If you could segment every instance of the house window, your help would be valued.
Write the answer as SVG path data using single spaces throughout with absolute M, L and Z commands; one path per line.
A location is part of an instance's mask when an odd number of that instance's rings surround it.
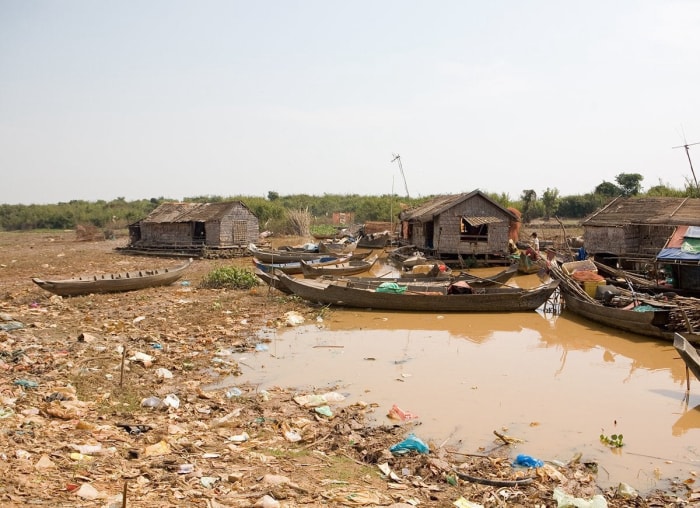
M 488 243 L 488 233 L 489 223 L 483 218 L 476 218 L 462 217 L 460 224 L 460 241 L 473 243 L 476 242 L 481 242 Z

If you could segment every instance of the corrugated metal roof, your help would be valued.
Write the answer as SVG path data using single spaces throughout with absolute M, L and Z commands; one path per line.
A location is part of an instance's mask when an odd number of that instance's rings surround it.
M 463 216 L 463 219 L 467 221 L 471 226 L 477 226 L 494 223 L 500 223 L 504 221 L 500 218 L 491 216 L 475 216 L 473 217 Z
M 238 206 L 246 207 L 241 201 L 234 202 L 200 203 L 163 203 L 147 216 L 142 222 L 159 223 L 198 222 L 204 222 L 221 219 L 234 208 Z
M 631 197 L 629 198 L 616 198 L 599 210 L 590 215 L 582 221 L 582 225 L 587 226 L 655 225 L 700 225 L 700 198 L 645 197 Z

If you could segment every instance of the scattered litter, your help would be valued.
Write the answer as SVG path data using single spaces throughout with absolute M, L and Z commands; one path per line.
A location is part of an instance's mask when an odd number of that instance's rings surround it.
M 171 408 L 178 409 L 180 405 L 180 401 L 176 394 L 168 394 L 163 401 L 162 401 L 164 405 Z
M 128 359 L 133 362 L 138 362 L 142 363 L 145 367 L 149 367 L 152 365 L 154 357 L 150 355 L 141 352 L 137 352 Z
M 158 378 L 163 379 L 171 379 L 173 378 L 173 374 L 170 370 L 161 367 L 161 368 L 156 369 L 155 373 Z
M 302 315 L 295 311 L 290 311 L 284 314 L 284 319 L 288 327 L 289 326 L 295 326 L 299 325 L 303 323 L 305 319 Z
M 423 454 L 429 454 L 429 447 L 419 438 L 412 433 L 410 433 L 403 441 L 392 446 L 389 451 L 395 455 L 403 455 L 413 451 Z
M 553 498 L 557 503 L 557 508 L 607 508 L 607 502 L 604 496 L 599 494 L 594 496 L 588 500 L 570 495 L 566 493 L 559 487 L 555 487 L 553 494 Z
M 266 344 L 260 343 L 255 346 L 255 351 L 260 352 L 264 352 L 269 350 L 269 348 Z
M 402 421 L 410 420 L 419 418 L 417 415 L 408 411 L 404 411 L 395 404 L 391 408 L 387 414 L 389 418 Z
M 328 405 L 322 405 L 324 406 L 319 406 L 315 408 L 315 412 L 323 416 L 325 416 L 331 418 L 333 415 L 332 411 Z
M 538 468 L 544 465 L 543 461 L 524 454 L 519 454 L 513 462 L 513 466 L 517 466 L 531 468 Z
M 482 504 L 476 503 L 468 500 L 463 497 L 461 497 L 452 503 L 452 504 L 458 508 L 484 508 Z
M 226 397 L 229 398 L 238 397 L 242 395 L 242 390 L 236 387 L 230 387 L 226 392 Z
M 36 381 L 24 379 L 17 379 L 19 380 L 15 380 L 13 384 L 24 388 L 28 388 L 32 389 L 38 387 L 38 383 Z

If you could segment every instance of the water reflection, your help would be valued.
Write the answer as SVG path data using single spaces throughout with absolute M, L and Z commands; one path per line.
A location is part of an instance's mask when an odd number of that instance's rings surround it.
M 700 456 L 695 447 L 700 440 L 700 383 L 691 384 L 691 394 L 685 402 L 685 366 L 670 343 L 659 342 L 608 329 L 544 308 L 538 312 L 506 314 L 420 314 L 349 309 L 332 310 L 323 322 L 280 330 L 270 337 L 269 352 L 243 355 L 244 375 L 231 383 L 250 382 L 264 387 L 281 386 L 307 390 L 337 388 L 352 401 L 361 400 L 378 404 L 373 418 L 379 423 L 391 423 L 385 415 L 394 403 L 421 416 L 419 431 L 424 439 L 466 453 L 492 446 L 493 430 L 504 430 L 526 441 L 513 450 L 543 459 L 567 461 L 577 452 L 601 464 L 600 483 L 614 485 L 623 480 L 642 491 L 660 486 L 657 476 L 687 478 L 700 464 Z M 625 446 L 613 453 L 599 441 L 599 434 L 623 433 Z M 539 280 L 518 277 L 513 281 L 524 286 L 539 284 Z

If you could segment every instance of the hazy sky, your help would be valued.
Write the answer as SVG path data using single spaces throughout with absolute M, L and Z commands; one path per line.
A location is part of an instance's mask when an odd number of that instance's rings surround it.
M 199 1 L 0 0 L 0 203 L 55 203 L 59 201 L 216 195 L 321 194 L 405 195 L 404 182 L 391 154 L 400 153 L 410 197 L 481 190 L 519 197 L 524 189 L 557 188 L 561 195 L 590 193 L 602 181 L 614 182 L 618 173 L 641 173 L 643 189 L 662 183 L 680 188 L 691 175 L 684 150 L 671 147 L 700 140 L 700 1 L 647 0 L 583 1 L 545 0 L 475 1 L 353 0 Z M 689 152 L 700 169 L 699 144 Z

